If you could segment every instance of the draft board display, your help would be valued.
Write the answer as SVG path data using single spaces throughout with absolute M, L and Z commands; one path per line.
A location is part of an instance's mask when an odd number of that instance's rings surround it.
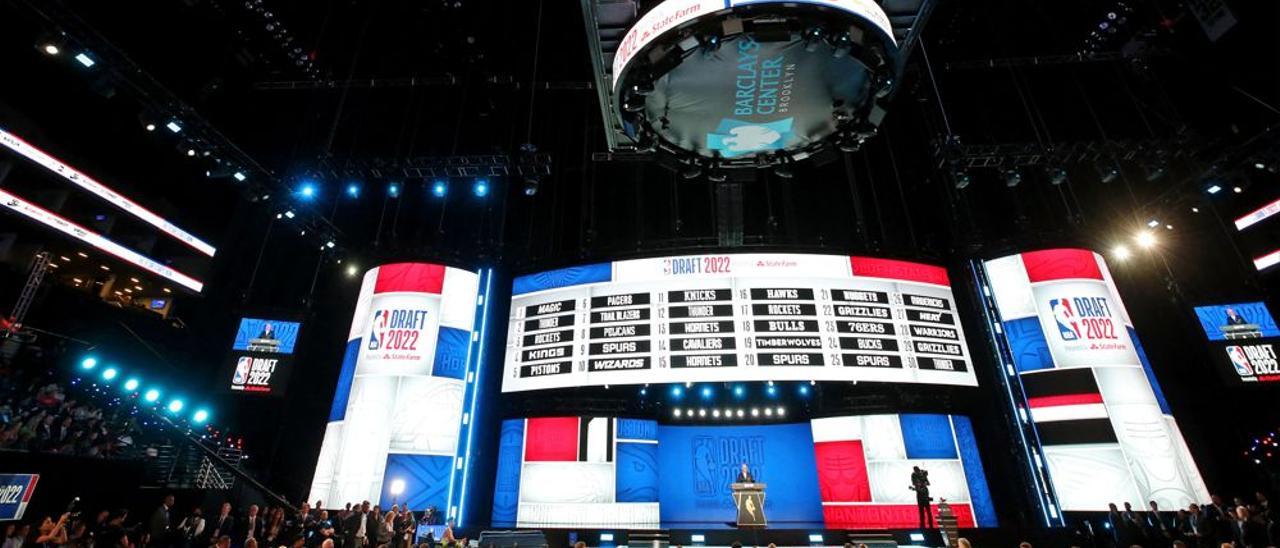
M 1038 435 L 1038 458 L 1043 455 L 1059 506 L 1064 511 L 1106 511 L 1109 503 L 1156 501 L 1165 508 L 1180 508 L 1209 499 L 1207 489 L 1165 400 L 1102 256 L 1083 249 L 1050 249 L 1003 257 L 985 262 L 985 270 L 1002 324 L 996 334 L 1007 344 L 1017 372 L 1012 381 L 1020 383 L 1025 400 L 1017 403 L 1019 415 L 1028 415 Z
M 226 389 L 234 393 L 274 396 L 284 396 L 293 365 L 293 355 L 301 325 L 293 321 L 244 317 L 240 320 L 230 353 L 220 376 L 220 381 Z
M 601 417 L 545 417 L 507 420 L 502 423 L 492 519 L 493 527 L 601 527 L 715 529 L 729 528 L 736 518 L 730 487 L 744 462 L 756 481 L 765 483 L 765 511 L 771 527 L 851 529 L 913 528 L 919 525 L 915 493 L 909 489 L 913 466 L 928 470 L 934 500 L 947 499 L 963 527 L 993 527 L 997 522 L 969 418 L 961 416 L 905 414 L 832 417 L 797 423 L 754 425 L 660 425 L 653 420 Z
M 454 470 L 465 449 L 460 442 L 466 398 L 474 396 L 474 376 L 469 374 L 477 312 L 479 277 L 476 272 L 428 263 L 400 263 L 380 266 L 364 274 L 336 390 L 308 500 L 323 500 L 330 508 L 367 500 L 386 508 L 396 502 L 418 509 L 434 506 L 453 517 L 461 487 L 454 484 Z M 390 491 L 393 483 L 404 488 L 398 496 Z
M 585 265 L 518 277 L 514 281 L 502 389 L 507 392 L 570 387 L 654 383 L 785 380 L 871 381 L 975 386 L 977 383 L 945 268 L 937 266 L 879 258 L 800 254 L 733 254 L 652 258 Z

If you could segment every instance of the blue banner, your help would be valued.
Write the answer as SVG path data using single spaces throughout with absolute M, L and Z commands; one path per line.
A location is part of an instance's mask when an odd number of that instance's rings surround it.
M 1 474 L 0 479 L 0 521 L 21 520 L 33 494 L 39 478 L 39 474 Z

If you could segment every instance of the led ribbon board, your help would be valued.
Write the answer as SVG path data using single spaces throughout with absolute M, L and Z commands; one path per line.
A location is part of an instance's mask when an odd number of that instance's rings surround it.
M 1238 231 L 1242 231 L 1280 212 L 1280 199 L 1276 200 L 1258 209 L 1235 220 L 1234 222 Z
M 879 258 L 799 254 L 735 254 L 683 256 L 598 263 L 518 277 L 514 282 L 503 381 L 503 392 L 588 386 L 663 383 L 788 380 L 869 381 L 977 386 L 946 270 L 937 266 Z
M 1024 396 L 1015 404 L 1017 414 L 1033 422 L 1038 440 L 1037 460 L 1043 454 L 1060 508 L 1066 511 L 1106 511 L 1110 502 L 1155 501 L 1163 508 L 1182 508 L 1208 499 L 1209 493 L 1166 402 L 1102 256 L 1083 249 L 1050 249 L 1003 257 L 983 263 L 1002 324 L 996 335 L 1008 349 Z
M 196 292 L 200 292 L 203 286 L 202 282 L 123 246 L 101 235 L 86 229 L 64 218 L 0 189 L 0 202 L 10 210 L 71 236 L 95 248 Z
M 28 143 L 15 135 L 0 128 L 0 143 L 22 156 L 42 166 L 72 183 L 119 208 L 168 235 L 211 257 L 215 255 L 216 249 L 211 245 L 183 230 L 167 220 L 123 196 L 101 183 Z

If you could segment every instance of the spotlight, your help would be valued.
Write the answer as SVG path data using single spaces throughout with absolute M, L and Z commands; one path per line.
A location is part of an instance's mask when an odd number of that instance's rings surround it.
M 124 383 L 123 388 L 127 391 L 131 392 L 135 390 L 139 387 L 140 383 L 136 378 L 130 378 Z
M 153 123 L 148 123 L 144 125 L 144 129 L 149 132 L 151 132 L 155 131 L 156 127 L 157 126 Z
M 193 422 L 197 424 L 201 424 L 206 422 L 209 417 L 209 411 L 202 409 L 196 411 L 193 415 Z
M 311 200 L 317 195 L 318 191 L 316 184 L 313 182 L 308 180 L 303 182 L 299 187 L 296 192 L 299 197 L 305 200 Z
M 486 179 L 476 179 L 473 185 L 473 194 L 477 197 L 484 197 L 488 195 L 490 190 L 489 184 Z
M 701 394 L 704 399 L 709 399 L 713 396 L 713 392 L 710 386 L 704 386 L 701 390 Z
M 805 385 L 801 385 L 798 390 L 801 396 L 806 396 L 809 394 L 809 387 Z
M 1159 226 L 1160 225 L 1160 221 L 1156 219 L 1151 219 L 1146 223 L 1148 228 L 1155 228 Z
M 785 408 L 779 406 L 776 411 L 776 414 L 781 417 L 785 415 Z
M 761 414 L 759 408 L 752 408 L 750 412 L 752 417 L 757 417 Z
M 721 413 L 719 409 L 713 409 L 712 414 L 714 418 L 720 418 Z
M 349 265 L 346 270 L 346 275 L 349 277 L 355 277 L 358 273 L 358 268 L 354 265 Z
M 397 198 L 400 196 L 401 188 L 401 184 L 398 182 L 392 182 L 388 184 L 387 193 L 390 198 Z
M 706 410 L 704 409 L 699 409 L 698 412 L 698 416 L 701 417 L 705 417 L 706 415 Z
M 231 176 L 239 182 L 243 182 L 246 181 L 247 177 L 244 173 L 240 171 L 236 171 Z
M 1021 173 L 1017 168 L 1012 168 L 1004 171 L 1004 178 L 1006 187 L 1013 188 L 1019 185 L 1022 179 Z
M 196 152 L 194 148 L 188 148 L 186 151 L 186 156 L 190 157 L 194 157 L 196 154 Z
M 326 242 L 325 247 L 329 249 L 333 249 L 334 248 L 336 244 L 334 241 L 331 240 Z
M 671 395 L 676 398 L 682 397 L 683 393 L 683 388 L 679 385 L 671 387 Z
M 1255 169 L 1257 169 L 1261 170 L 1266 168 L 1266 164 L 1262 162 L 1255 162 L 1254 165 Z
M 1197 207 L 1193 207 L 1195 206 L 1191 207 L 1191 212 L 1194 213 L 1199 213 L 1200 211 L 1201 210 Z
M 1063 168 L 1057 167 L 1049 170 L 1048 175 L 1050 184 L 1055 185 L 1059 185 L 1067 181 L 1067 171 Z
M 81 367 L 86 370 L 90 370 L 97 366 L 97 362 L 96 358 L 92 357 L 88 357 L 83 359 L 81 363 Z
M 1232 188 L 1232 189 L 1234 193 L 1239 194 L 1243 192 L 1243 191 L 1242 187 L 1238 186 L 1236 186 Z
M 694 179 L 702 175 L 702 167 L 696 162 L 691 161 L 680 169 L 680 176 L 684 179 L 689 180 Z
M 172 120 L 165 124 L 166 128 L 173 133 L 179 133 L 182 131 L 182 127 L 176 120 Z
M 106 368 L 102 373 L 102 378 L 108 381 L 113 380 L 118 374 L 118 370 L 114 368 Z
M 773 408 L 765 408 L 764 413 L 765 415 L 769 417 L 773 416 Z
M 148 402 L 154 402 L 158 400 L 160 396 L 159 390 L 155 389 L 149 389 L 144 395 L 144 400 Z
M 1110 183 L 1120 176 L 1119 170 L 1115 165 L 1107 166 L 1098 165 L 1096 168 L 1098 170 L 1100 182 L 1105 183 Z
M 447 181 L 443 180 L 436 180 L 432 186 L 432 194 L 438 198 L 442 198 L 446 196 L 448 191 L 448 185 Z
M 741 398 L 745 395 L 745 388 L 740 385 L 734 387 L 733 392 L 736 397 Z
M 286 210 L 283 214 L 285 218 L 292 219 L 296 217 L 295 211 L 291 210 Z
M 675 408 L 673 411 L 673 415 L 675 418 L 679 418 L 682 416 L 682 412 L 680 408 Z
M 1142 231 L 1135 236 L 1135 240 L 1138 245 L 1143 248 L 1152 248 L 1157 242 L 1155 235 L 1152 231 Z
M 1145 179 L 1148 181 L 1155 181 L 1163 177 L 1167 173 L 1167 169 L 1163 163 L 1153 163 L 1145 166 Z
M 738 418 L 740 418 L 744 417 L 745 413 L 743 409 L 737 409 L 736 414 Z
M 185 404 L 181 399 L 172 399 L 167 406 L 168 410 L 173 413 L 177 413 L 181 411 Z
M 1118 245 L 1113 248 L 1112 253 L 1114 257 L 1119 260 L 1124 260 L 1128 258 L 1131 254 L 1131 252 L 1127 246 L 1122 245 Z
M 346 195 L 351 198 L 358 198 L 360 193 L 360 184 L 352 182 L 346 186 L 345 191 Z
M 775 386 L 771 384 L 766 388 L 766 393 L 770 396 L 776 396 L 777 390 L 776 386 Z
M 86 68 L 90 68 L 94 66 L 96 62 L 91 56 L 84 52 L 80 52 L 75 56 L 75 60 Z
M 48 55 L 55 56 L 59 54 L 61 50 L 56 44 L 48 43 L 42 46 L 42 50 Z
M 709 54 L 717 51 L 720 47 L 721 41 L 721 37 L 715 34 L 711 34 L 704 37 L 701 41 L 702 49 L 704 53 Z
M 533 196 L 537 194 L 540 182 L 537 177 L 528 177 L 523 180 L 523 193 L 527 196 Z

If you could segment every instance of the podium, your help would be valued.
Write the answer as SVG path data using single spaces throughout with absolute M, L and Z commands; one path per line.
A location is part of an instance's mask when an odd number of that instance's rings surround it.
M 253 352 L 279 352 L 280 341 L 277 339 L 267 339 L 255 338 L 248 341 L 247 350 Z
M 753 527 L 764 528 L 767 524 L 764 512 L 765 495 L 764 490 L 767 484 L 761 483 L 731 483 L 732 495 L 737 511 L 737 526 L 741 528 L 749 528 Z
M 1220 327 L 1225 339 L 1229 340 L 1258 338 L 1262 337 L 1261 327 L 1258 324 L 1248 324 L 1226 325 Z

